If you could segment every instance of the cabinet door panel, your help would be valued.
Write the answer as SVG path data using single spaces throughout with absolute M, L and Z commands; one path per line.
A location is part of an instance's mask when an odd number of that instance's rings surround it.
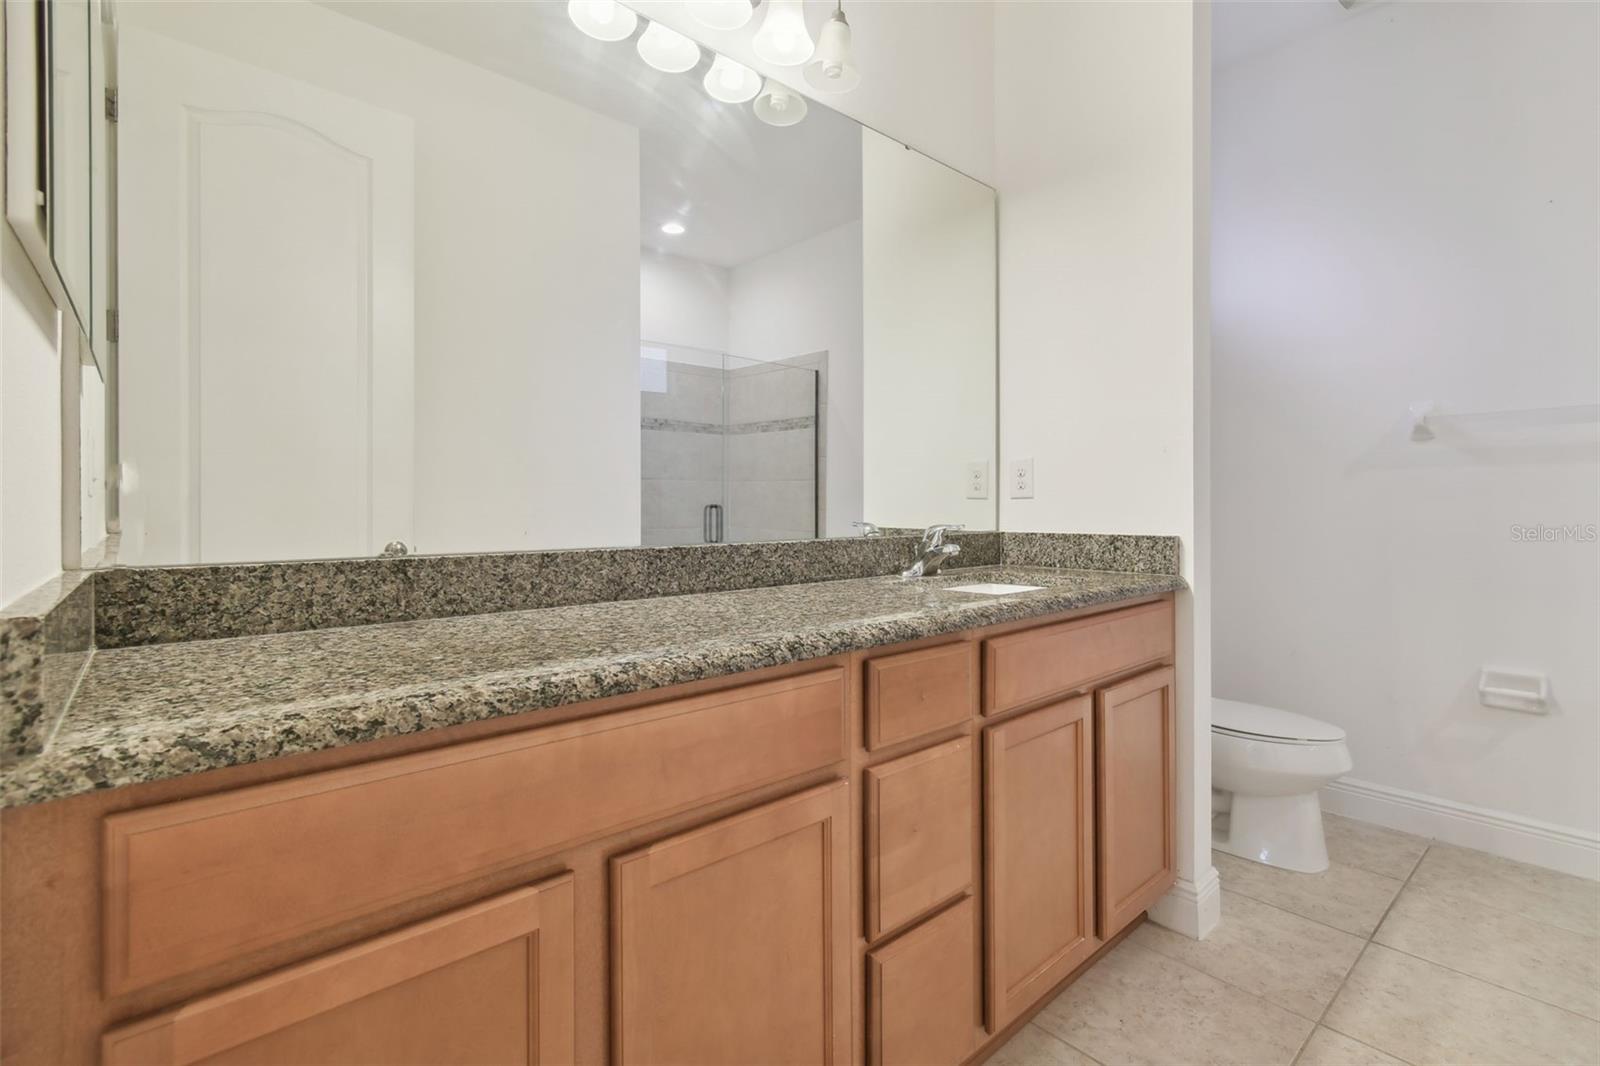
M 955 1066 L 965 1060 L 974 1045 L 978 1005 L 975 902 L 969 896 L 868 955 L 869 983 L 868 1053 L 870 1066 Z
M 985 730 L 986 879 L 988 1020 L 990 1032 L 998 1031 L 1090 956 L 1099 944 L 1094 932 L 1093 879 L 1094 855 L 1092 699 L 1086 695 L 1039 709 Z
M 427 1066 L 438 1063 L 567 1063 L 574 1054 L 573 888 L 570 874 L 482 902 L 186 1004 L 180 1008 L 109 1032 L 102 1043 L 105 1066 L 185 1066 L 249 1066 L 294 1063 L 298 1066 Z
M 866 748 L 873 750 L 962 722 L 976 709 L 978 702 L 978 648 L 972 641 L 873 658 L 865 664 Z
M 613 859 L 613 1052 L 618 1063 L 770 1064 L 847 1063 L 850 1057 L 849 896 L 849 791 L 840 781 L 769 804 Z
M 973 858 L 973 751 L 971 738 L 964 737 L 865 771 L 867 891 L 865 911 L 868 939 L 873 939 L 908 922 L 971 887 Z
M 1099 814 L 1098 923 L 1101 938 L 1109 938 L 1153 904 L 1175 880 L 1175 737 L 1174 670 L 1164 667 L 1097 693 L 1097 806 Z

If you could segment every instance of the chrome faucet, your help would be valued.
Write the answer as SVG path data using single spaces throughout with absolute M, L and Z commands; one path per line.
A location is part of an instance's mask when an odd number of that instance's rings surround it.
M 918 557 L 900 574 L 904 578 L 914 578 L 936 575 L 946 560 L 960 554 L 960 544 L 945 542 L 945 536 L 948 532 L 963 530 L 964 524 L 940 524 L 930 526 L 925 529 L 918 546 Z

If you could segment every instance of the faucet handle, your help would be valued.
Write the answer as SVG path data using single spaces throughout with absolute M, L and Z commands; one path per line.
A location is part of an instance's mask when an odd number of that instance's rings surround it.
M 965 528 L 964 524 L 959 523 L 930 525 L 926 528 L 922 536 L 922 548 L 927 550 L 943 546 L 945 534 L 954 531 L 960 531 Z

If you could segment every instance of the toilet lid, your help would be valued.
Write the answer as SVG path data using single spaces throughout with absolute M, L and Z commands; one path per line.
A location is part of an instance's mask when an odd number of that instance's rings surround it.
M 1212 702 L 1212 724 L 1214 729 L 1239 735 L 1311 743 L 1337 742 L 1346 739 L 1346 732 L 1338 727 L 1305 715 L 1277 708 L 1229 700 L 1214 698 Z

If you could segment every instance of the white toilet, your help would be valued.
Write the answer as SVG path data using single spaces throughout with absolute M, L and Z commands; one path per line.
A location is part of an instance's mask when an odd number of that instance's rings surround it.
M 1299 872 L 1316 873 L 1329 866 L 1317 790 L 1353 769 L 1344 729 L 1292 711 L 1223 699 L 1212 699 L 1213 843 L 1215 848 L 1246 859 Z

